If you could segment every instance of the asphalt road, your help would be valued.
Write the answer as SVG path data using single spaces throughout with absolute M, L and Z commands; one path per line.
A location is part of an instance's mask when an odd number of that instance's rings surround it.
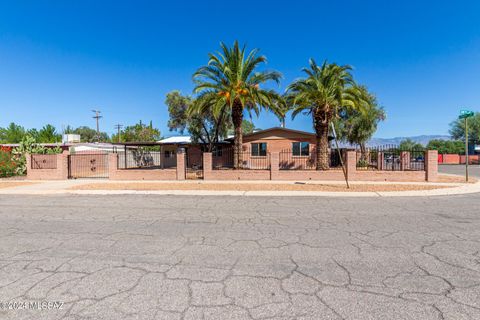
M 219 319 L 311 319 L 436 319 L 480 319 L 480 195 L 471 195 L 428 198 L 300 198 L 159 196 L 0 196 L 0 300 L 18 302 L 50 301 L 50 309 L 32 309 L 36 305 L 23 305 L 26 309 L 0 311 L 0 319 Z
M 465 165 L 439 165 L 439 171 L 440 173 L 453 174 L 458 175 L 465 176 Z M 480 177 L 480 165 L 470 165 L 469 168 L 469 175 L 475 177 Z

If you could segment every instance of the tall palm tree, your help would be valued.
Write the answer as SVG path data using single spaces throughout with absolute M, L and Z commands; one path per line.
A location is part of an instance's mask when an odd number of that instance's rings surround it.
M 358 106 L 355 110 L 346 110 L 342 116 L 337 122 L 337 126 L 340 139 L 341 139 L 350 143 L 359 145 L 361 153 L 361 160 L 366 161 L 366 143 L 373 135 L 376 131 L 379 122 L 386 119 L 386 114 L 383 108 L 379 106 L 375 95 L 369 92 L 365 86 L 355 86 L 354 89 L 356 92 L 357 99 L 353 99 Z
M 316 135 L 316 170 L 329 170 L 328 144 L 328 139 L 329 125 L 343 107 L 357 108 L 358 104 L 354 103 L 357 91 L 354 87 L 354 81 L 351 72 L 352 68 L 348 65 L 342 66 L 325 62 L 320 66 L 312 59 L 309 60 L 310 67 L 302 70 L 308 77 L 296 80 L 287 87 L 288 99 L 293 106 L 292 118 L 301 113 L 312 115 L 313 125 Z
M 207 65 L 199 68 L 193 75 L 196 86 L 193 92 L 198 93 L 198 102 L 192 106 L 191 113 L 200 112 L 204 108 L 210 108 L 215 117 L 230 116 L 234 127 L 234 168 L 240 168 L 243 162 L 242 155 L 242 124 L 244 112 L 254 113 L 258 116 L 262 108 L 274 110 L 275 106 L 274 102 L 279 95 L 272 90 L 262 89 L 260 86 L 272 80 L 278 84 L 281 77 L 281 73 L 274 71 L 257 71 L 258 67 L 266 62 L 266 57 L 258 54 L 260 50 L 254 49 L 247 54 L 245 46 L 241 48 L 236 40 L 232 48 L 227 47 L 224 43 L 221 43 L 221 51 L 214 54 L 209 54 L 209 60 Z

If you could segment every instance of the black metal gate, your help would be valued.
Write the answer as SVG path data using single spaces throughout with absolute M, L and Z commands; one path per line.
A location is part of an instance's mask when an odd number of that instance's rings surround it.
M 100 153 L 80 153 L 78 154 L 72 154 L 68 156 L 68 176 L 70 179 L 85 178 L 109 178 L 109 160 L 108 154 Z
M 186 151 L 185 164 L 185 168 L 186 172 L 185 173 L 186 179 L 193 180 L 199 179 L 203 179 L 203 153 L 201 150 L 193 149 L 187 149 Z

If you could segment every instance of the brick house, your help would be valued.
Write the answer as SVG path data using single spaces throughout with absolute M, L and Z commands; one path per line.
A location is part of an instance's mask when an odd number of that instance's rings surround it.
M 257 169 L 269 166 L 268 158 L 268 154 L 274 152 L 283 154 L 285 158 L 288 156 L 288 165 L 293 167 L 297 166 L 296 162 L 309 163 L 313 165 L 314 161 L 315 134 L 308 132 L 278 127 L 275 127 L 243 135 L 243 148 L 242 157 L 245 168 Z M 187 166 L 201 167 L 202 163 L 201 152 L 201 145 L 191 143 L 190 137 L 171 137 L 158 142 L 163 145 L 164 152 L 174 152 L 178 147 L 182 147 L 186 149 L 187 159 Z M 233 166 L 233 150 L 234 138 L 230 137 L 216 145 L 212 153 L 213 166 L 227 168 Z

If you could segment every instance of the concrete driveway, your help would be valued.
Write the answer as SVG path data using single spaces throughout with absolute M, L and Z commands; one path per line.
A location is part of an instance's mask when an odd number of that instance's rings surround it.
M 480 195 L 470 195 L 430 198 L 369 198 L 148 196 L 136 195 L 108 196 L 0 196 L 0 298 L 4 303 L 0 319 L 216 319 L 220 320 L 233 319 L 383 319 L 480 319 Z

